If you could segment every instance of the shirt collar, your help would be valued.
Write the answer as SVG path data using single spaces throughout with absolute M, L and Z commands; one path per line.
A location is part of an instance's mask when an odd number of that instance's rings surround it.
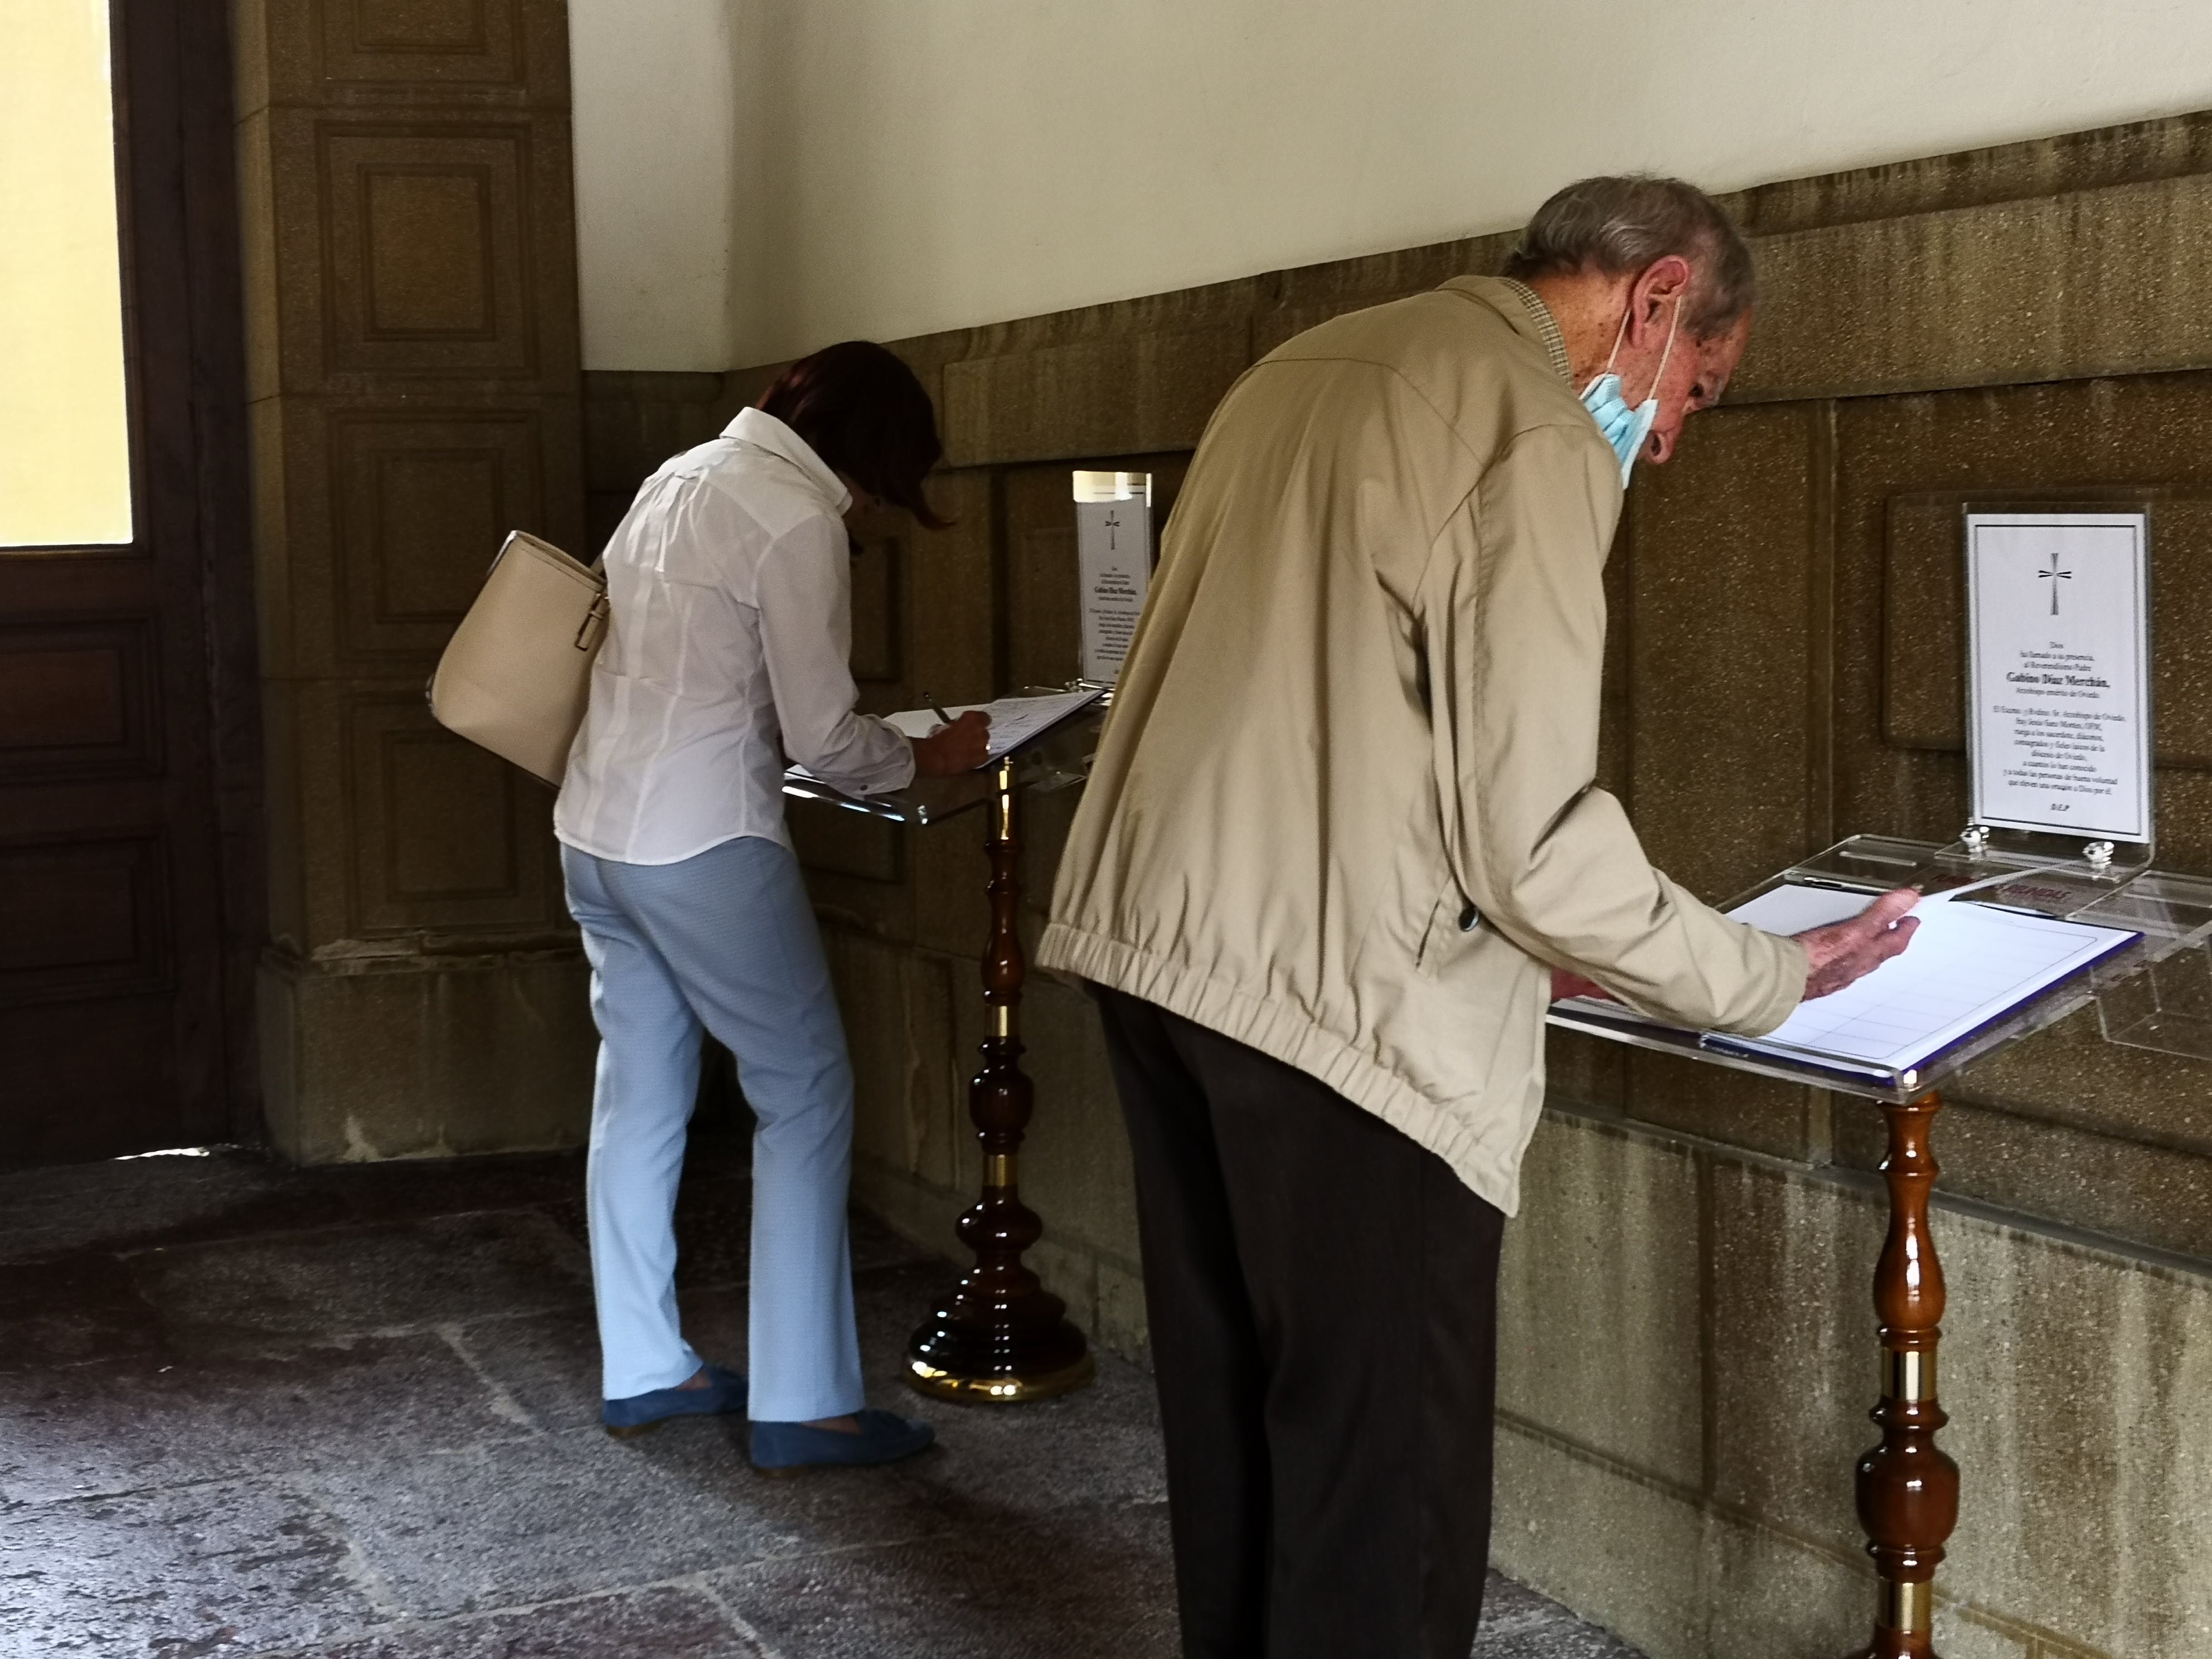
M 756 407 L 741 410 L 722 433 L 725 437 L 763 449 L 793 464 L 817 486 L 833 511 L 842 514 L 852 505 L 852 495 L 834 471 L 796 432 L 778 418 Z
M 1533 289 L 1512 278 L 1499 278 L 1501 284 L 1522 303 L 1550 356 L 1553 366 L 1563 381 L 1571 382 L 1572 375 L 1570 360 L 1560 329 L 1547 306 Z
M 1552 367 L 1562 380 L 1572 386 L 1572 372 L 1563 336 L 1549 308 L 1534 289 L 1516 279 L 1465 276 L 1442 285 L 1491 305 L 1516 331 L 1547 350 Z

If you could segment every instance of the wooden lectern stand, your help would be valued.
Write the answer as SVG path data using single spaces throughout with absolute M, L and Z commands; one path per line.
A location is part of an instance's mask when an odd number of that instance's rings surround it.
M 1078 783 L 1086 774 L 1103 717 L 1097 709 L 1068 721 L 987 771 L 954 779 L 921 781 L 908 789 L 872 798 L 848 797 L 799 773 L 787 775 L 786 793 L 919 827 L 985 805 L 988 813 L 988 925 L 981 970 L 991 1025 L 981 1048 L 982 1066 L 969 1085 L 969 1111 L 985 1158 L 981 1200 L 957 1223 L 957 1235 L 975 1255 L 975 1264 L 912 1336 L 906 1358 L 906 1379 L 921 1393 L 964 1404 L 1015 1404 L 1066 1393 L 1091 1381 L 1096 1367 L 1083 1334 L 1021 1257 L 1043 1232 L 1041 1219 L 1019 1200 L 1018 1156 L 1033 1109 L 1033 1084 L 1021 1068 L 1018 1012 L 1027 966 L 1019 932 L 1021 793 Z
M 1934 1580 L 1960 1514 L 1960 1470 L 1936 1443 L 1948 1419 L 1938 1402 L 1936 1362 L 1947 1285 L 1930 1226 L 1930 1196 L 1940 1170 L 1930 1151 L 1931 1128 L 1942 1103 L 1933 1085 L 1997 1050 L 2097 1002 L 2109 1042 L 2212 1056 L 2212 1022 L 2160 989 L 2203 981 L 2212 929 L 2212 883 L 2157 872 L 2115 873 L 2094 865 L 2006 863 L 1982 840 L 1968 837 L 1954 846 L 1856 836 L 1772 878 L 1762 889 L 1786 883 L 1875 891 L 1911 884 L 1932 890 L 2010 870 L 2018 881 L 1995 890 L 1992 898 L 2141 935 L 2135 947 L 1969 1036 L 1917 1070 L 1850 1077 L 1816 1064 L 1705 1043 L 1698 1034 L 1606 1015 L 1577 1001 L 1554 1004 L 1550 1020 L 1564 1029 L 1872 1100 L 1884 1114 L 1889 1136 L 1881 1166 L 1891 1213 L 1872 1288 L 1883 1359 L 1881 1396 L 1871 1413 L 1882 1437 L 1856 1464 L 1856 1504 L 1881 1583 L 1874 1636 L 1859 1659 L 1933 1659 Z
M 1929 1200 L 1939 1169 L 1929 1151 L 1929 1130 L 1942 1103 L 1933 1091 L 1907 1103 L 1882 1103 L 1890 1139 L 1881 1169 L 1891 1200 L 1889 1229 L 1875 1273 L 1874 1296 L 1884 1356 L 1882 1395 L 1871 1416 L 1882 1431 L 1881 1443 L 1861 1459 L 1856 1469 L 1856 1507 L 1881 1583 L 1874 1638 L 1866 1659 L 1917 1659 L 1932 1655 L 1933 1582 L 1960 1512 L 1960 1473 L 1956 1463 L 1936 1445 L 1936 1435 L 1948 1421 L 1937 1400 L 1936 1360 L 1946 1298 L 1944 1277 L 1930 1229 Z
M 981 1200 L 957 1222 L 957 1235 L 975 1254 L 975 1264 L 911 1339 L 907 1355 L 907 1380 L 927 1395 L 965 1403 L 1014 1403 L 1066 1393 L 1091 1381 L 1095 1367 L 1083 1334 L 1065 1317 L 1065 1303 L 1044 1289 L 1021 1255 L 1042 1236 L 1042 1222 L 1018 1197 L 1018 1156 L 1033 1106 L 1033 1085 L 1020 1066 L 1018 1008 L 1027 967 L 1018 927 L 1019 880 L 1018 788 L 1012 757 L 998 763 L 988 841 L 990 925 L 981 970 L 992 1025 L 981 1048 L 983 1066 L 969 1084 L 969 1112 L 985 1156 Z

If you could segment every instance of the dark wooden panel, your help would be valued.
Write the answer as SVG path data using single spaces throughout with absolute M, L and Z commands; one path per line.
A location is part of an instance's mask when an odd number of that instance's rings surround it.
M 173 1098 L 188 1081 L 179 1063 L 167 997 L 157 994 L 47 1005 L 0 1006 L 0 1050 L 9 1054 L 3 1134 L 0 1134 L 0 1162 L 9 1165 L 79 1161 L 198 1142 L 204 1131 L 174 1110 Z
M 76 647 L 43 649 L 0 647 L 0 750 L 53 750 L 114 749 L 125 742 L 127 729 L 123 655 L 112 648 Z
M 160 679 L 151 617 L 119 617 L 18 624 L 0 629 L 0 781 L 21 783 L 51 778 L 145 775 L 159 768 L 159 728 L 149 707 L 149 687 Z
M 251 565 L 244 530 L 241 331 L 227 9 L 216 0 L 137 0 L 114 9 L 118 174 L 135 541 L 125 546 L 0 561 L 0 1054 L 5 1054 L 0 1163 L 99 1157 L 232 1137 L 257 1121 L 250 977 L 258 945 L 258 729 L 254 714 Z
M 131 995 L 163 990 L 167 984 L 168 929 L 165 849 L 160 838 L 150 836 L 0 845 L 0 1006 Z

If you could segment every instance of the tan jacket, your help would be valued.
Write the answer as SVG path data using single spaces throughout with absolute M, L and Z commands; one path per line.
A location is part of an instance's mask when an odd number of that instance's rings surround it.
M 1461 278 L 1430 293 L 1334 319 L 1291 341 L 1243 375 L 1209 422 L 1167 530 L 1162 560 L 1059 872 L 1042 962 L 1165 1007 L 1305 1071 L 1440 1155 L 1480 1196 L 1512 1212 L 1521 1160 L 1540 1107 L 1549 964 L 1577 969 L 1644 1011 L 1692 1025 L 1755 1034 L 1779 1024 L 1801 998 L 1808 964 L 1801 945 L 1727 921 L 1650 866 L 1618 801 L 1594 786 L 1605 614 L 1601 574 L 1623 501 L 1617 461 L 1575 394 L 1558 328 L 1532 290 L 1499 279 Z

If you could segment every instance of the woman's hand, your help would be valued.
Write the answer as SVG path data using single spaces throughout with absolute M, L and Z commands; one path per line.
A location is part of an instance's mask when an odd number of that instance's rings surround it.
M 946 777 L 976 769 L 984 763 L 988 755 L 989 716 L 980 710 L 969 710 L 948 725 L 939 726 L 925 738 L 911 739 L 917 776 Z

